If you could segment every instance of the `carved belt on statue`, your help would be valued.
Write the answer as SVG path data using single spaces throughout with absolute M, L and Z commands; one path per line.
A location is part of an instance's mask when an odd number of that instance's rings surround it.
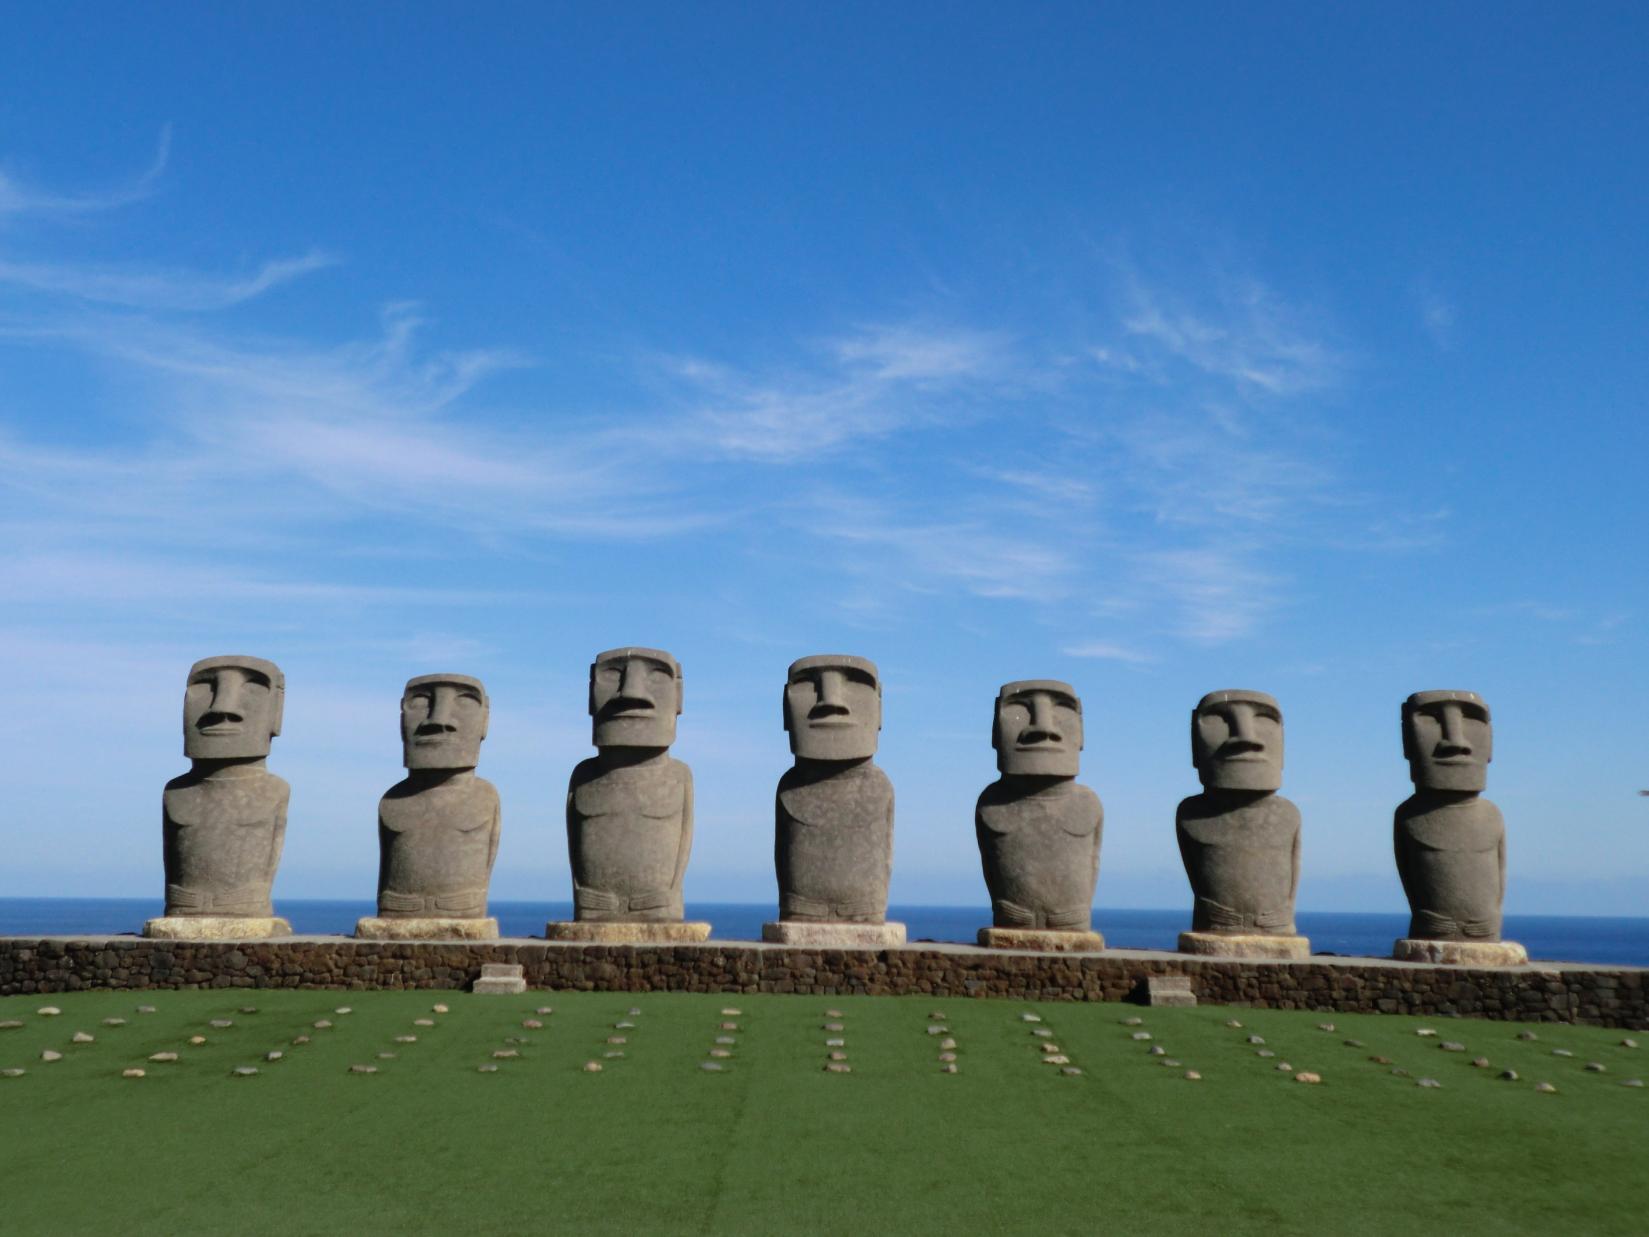
M 885 912 L 884 906 L 878 901 L 846 901 L 834 902 L 807 897 L 796 893 L 782 893 L 780 900 L 781 919 L 819 920 L 830 922 L 879 920 Z
M 222 914 L 229 915 L 255 915 L 268 912 L 269 898 L 267 890 L 262 886 L 251 886 L 220 892 L 195 889 L 168 883 L 164 894 L 167 914 L 200 915 Z
M 1430 911 L 1418 910 L 1414 914 L 1411 930 L 1418 939 L 1488 938 L 1495 934 L 1495 923 L 1491 920 L 1459 920 Z
M 378 896 L 379 913 L 393 913 L 399 915 L 413 915 L 422 914 L 440 918 L 479 918 L 485 915 L 486 890 L 482 888 L 446 892 L 437 894 L 412 894 L 383 889 Z
M 575 906 L 580 910 L 619 913 L 646 911 L 672 907 L 674 898 L 670 889 L 649 890 L 627 895 L 594 889 L 574 883 Z
M 1199 916 L 1213 931 L 1238 932 L 1244 929 L 1255 929 L 1263 933 L 1274 933 L 1280 930 L 1293 931 L 1293 918 L 1287 910 L 1274 910 L 1245 913 L 1223 905 L 1206 898 L 1197 898 L 1196 903 Z
M 1049 911 L 1045 914 L 1045 927 L 1054 930 L 1089 930 L 1092 924 L 1089 907 L 1081 906 Z M 997 900 L 993 906 L 997 926 L 1016 928 L 1036 928 L 1036 911 L 1006 900 Z

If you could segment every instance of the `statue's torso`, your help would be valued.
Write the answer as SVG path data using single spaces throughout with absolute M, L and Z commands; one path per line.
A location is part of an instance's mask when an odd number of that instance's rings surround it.
M 892 858 L 893 786 L 883 771 L 868 760 L 822 776 L 794 767 L 780 779 L 776 797 L 776 865 L 780 889 L 781 919 L 883 923 Z
M 490 781 L 474 776 L 419 788 L 409 778 L 387 792 L 379 804 L 381 858 L 379 906 L 380 916 L 483 918 L 500 813 L 499 796 Z
M 271 916 L 269 895 L 281 849 L 290 788 L 283 779 L 263 769 L 249 775 L 216 779 L 185 775 L 170 782 L 162 795 L 167 915 Z
M 1273 793 L 1238 803 L 1203 793 L 1183 800 L 1176 815 L 1176 829 L 1188 877 L 1196 899 L 1193 915 L 1193 930 L 1265 934 L 1294 933 L 1294 866 L 1300 831 L 1300 813 L 1292 801 Z
M 681 918 L 683 911 L 679 873 L 685 866 L 692 778 L 688 765 L 669 757 L 655 764 L 605 769 L 594 759 L 584 761 L 574 770 L 568 796 L 568 837 L 579 919 Z
M 976 810 L 976 831 L 996 926 L 1088 930 L 1091 922 L 1091 904 L 1097 879 L 1103 812 L 1098 796 L 1089 788 L 1065 779 L 1048 786 L 1025 779 L 1004 777 L 981 793 Z
M 1435 799 L 1416 794 L 1398 807 L 1394 820 L 1399 869 L 1412 912 L 1410 936 L 1425 939 L 1499 939 L 1501 917 L 1501 857 L 1505 833 L 1502 816 L 1494 803 L 1480 797 Z

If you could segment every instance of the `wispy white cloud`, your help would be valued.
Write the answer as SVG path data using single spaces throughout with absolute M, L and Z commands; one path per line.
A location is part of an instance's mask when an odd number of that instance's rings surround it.
M 929 328 L 895 324 L 869 327 L 830 341 L 816 351 L 826 363 L 753 373 L 699 358 L 673 358 L 666 363 L 671 376 L 687 388 L 689 415 L 674 437 L 689 450 L 707 447 L 730 456 L 779 463 L 830 453 L 858 440 L 882 438 L 911 426 L 953 422 L 973 415 L 980 384 L 996 384 L 1011 379 L 1008 344 L 1000 334 L 969 329 Z
M 1252 563 L 1252 554 L 1242 548 L 1201 548 L 1154 550 L 1137 556 L 1141 581 L 1167 602 L 1173 613 L 1170 628 L 1174 634 L 1194 644 L 1216 645 L 1251 635 L 1265 617 L 1281 602 L 1282 581 Z
M 1085 641 L 1060 648 L 1063 655 L 1077 658 L 1107 660 L 1129 665 L 1145 665 L 1157 660 L 1153 655 L 1128 646 L 1108 641 Z
M 136 177 L 124 184 L 108 190 L 85 192 L 60 192 L 41 188 L 13 173 L 0 168 L 0 222 L 8 215 L 71 215 L 110 210 L 143 200 L 154 192 L 168 163 L 172 137 L 170 124 L 161 127 L 155 153 L 149 165 Z
M 1416 286 L 1415 293 L 1416 306 L 1421 327 L 1437 349 L 1445 351 L 1450 350 L 1454 346 L 1458 313 L 1456 306 L 1427 281 L 1423 281 Z
M 300 257 L 267 262 L 253 274 L 235 279 L 193 272 L 86 267 L 63 263 L 19 262 L 0 258 L 0 282 L 39 292 L 64 295 L 88 301 L 146 309 L 193 311 L 226 309 L 251 299 L 277 286 L 333 264 L 334 259 L 316 250 Z
M 1195 302 L 1151 284 L 1135 272 L 1127 274 L 1118 337 L 1093 344 L 1088 354 L 1099 367 L 1115 372 L 1148 377 L 1159 384 L 1173 381 L 1177 369 L 1186 368 L 1209 379 L 1229 383 L 1246 396 L 1292 397 L 1338 384 L 1347 366 L 1347 357 L 1325 339 L 1324 323 L 1293 307 L 1260 281 L 1216 274 Z

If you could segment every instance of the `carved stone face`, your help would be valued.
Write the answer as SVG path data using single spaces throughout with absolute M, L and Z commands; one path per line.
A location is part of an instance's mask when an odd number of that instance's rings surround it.
M 875 754 L 881 722 L 881 690 L 877 668 L 868 659 L 847 655 L 817 655 L 800 659 L 790 666 L 784 696 L 784 722 L 793 754 L 804 759 L 843 760 L 866 758 Z
M 1193 711 L 1191 722 L 1192 756 L 1204 788 L 1212 790 L 1276 791 L 1281 787 L 1283 760 L 1283 719 L 1276 699 L 1262 692 L 1232 690 L 1208 693 Z
M 273 662 L 238 654 L 206 658 L 194 664 L 188 675 L 183 711 L 184 753 L 190 759 L 229 759 L 267 757 L 272 737 L 280 733 L 284 700 L 284 675 Z
M 401 730 L 403 742 L 403 763 L 408 770 L 474 769 L 478 763 L 480 743 L 486 737 L 490 710 L 485 688 L 478 679 L 456 674 L 432 674 L 412 678 L 406 683 L 401 703 Z
M 681 713 L 683 680 L 680 666 L 672 655 L 662 650 L 630 647 L 599 653 L 590 670 L 589 710 L 593 720 L 593 743 L 598 747 L 667 747 L 675 740 L 677 716 Z
M 1403 705 L 1403 748 L 1416 789 L 1470 792 L 1481 792 L 1486 786 L 1486 767 L 1492 758 L 1492 730 L 1488 706 L 1474 693 L 1461 691 L 1429 691 L 1412 694 Z
M 996 701 L 992 740 L 1000 773 L 1011 775 L 1041 775 L 1075 777 L 1079 770 L 1079 754 L 1083 746 L 1083 727 L 1080 701 L 1071 685 L 1053 680 L 1026 680 L 1003 684 Z

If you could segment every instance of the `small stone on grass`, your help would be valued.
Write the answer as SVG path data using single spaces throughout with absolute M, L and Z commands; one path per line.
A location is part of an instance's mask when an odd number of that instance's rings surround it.
M 146 1077 L 146 1072 L 140 1068 L 130 1068 L 122 1071 L 122 1077 L 130 1079 L 140 1079 Z
M 1196 1070 L 1186 1070 L 1182 1076 L 1185 1080 L 1194 1081 L 1198 1081 L 1202 1079 L 1202 1075 Z
M 5 1021 L 0 1021 L 0 1030 L 11 1030 L 23 1028 L 24 1023 L 18 1020 L 7 1020 Z
M 110 1027 L 120 1027 L 126 1025 L 126 1020 L 118 1017 L 103 1018 L 103 1025 Z
M 837 1037 L 827 1038 L 824 1042 L 826 1047 L 845 1047 L 845 1038 Z
M 1225 1024 L 1228 1028 L 1241 1029 L 1245 1025 L 1240 1021 L 1234 1018 L 1226 1020 Z
M 1472 1065 L 1478 1068 L 1487 1068 L 1491 1064 L 1488 1058 L 1484 1057 L 1473 1058 Z
M 1520 1077 L 1516 1071 L 1512 1069 L 1505 1069 L 1497 1077 L 1501 1080 L 1515 1082 L 1520 1080 Z
M 175 1052 L 163 1051 L 151 1054 L 148 1058 L 149 1062 L 160 1063 L 176 1062 L 179 1058 L 179 1054 Z
M 736 1017 L 741 1016 L 741 1010 L 731 1007 L 727 1007 L 720 1010 L 721 1017 Z
M 71 1042 L 75 1044 L 90 1044 L 95 1042 L 95 1038 L 91 1035 L 84 1032 L 76 1032 L 71 1038 Z
M 1320 1023 L 1317 1028 L 1321 1031 L 1331 1033 L 1335 1031 L 1336 1027 L 1334 1023 Z
M 412 1025 L 423 1028 L 434 1027 L 436 1024 L 435 1020 L 427 1018 L 420 1018 L 414 1020 Z
M 299 1035 L 291 1041 L 294 1046 L 301 1046 L 309 1044 L 312 1039 L 306 1035 Z
M 40 1058 L 41 1062 L 54 1062 L 62 1060 L 63 1053 L 58 1052 L 50 1049 L 41 1051 Z
M 256 1067 L 246 1066 L 241 1067 L 236 1067 L 232 1072 L 232 1076 L 239 1077 L 247 1077 L 259 1075 L 259 1071 Z
M 15 1078 L 24 1076 L 27 1072 L 21 1068 L 7 1068 L 0 1071 L 0 1077 L 9 1078 Z
M 1629 1049 L 1635 1049 L 1639 1047 L 1638 1043 L 1635 1039 L 1629 1038 L 1623 1038 L 1620 1042 L 1620 1046 Z
M 1150 1031 L 1136 1031 L 1131 1034 L 1131 1038 L 1135 1041 L 1143 1042 L 1146 1041 L 1151 1041 L 1154 1037 Z
M 1516 1038 L 1525 1041 L 1533 1041 L 1538 1039 L 1537 1033 L 1531 1030 L 1523 1030 L 1518 1033 Z
M 1126 1026 L 1142 1026 L 1144 1021 L 1142 1017 L 1136 1016 L 1131 1016 L 1120 1020 L 1120 1024 Z
M 1033 1013 L 1022 1013 L 1020 1016 L 1021 1021 L 1028 1023 L 1039 1023 L 1043 1020 L 1040 1016 Z
M 1642 1079 L 1632 1078 L 1623 1080 L 1620 1085 L 1633 1088 L 1641 1088 L 1645 1085 Z
M 1422 1077 L 1415 1082 L 1418 1087 L 1436 1089 L 1441 1088 L 1441 1084 L 1437 1079 L 1426 1077 Z
M 283 1052 L 276 1050 L 266 1053 L 265 1058 L 266 1062 L 276 1062 L 282 1060 L 284 1056 Z
M 1322 1080 L 1320 1074 L 1310 1071 L 1302 1071 L 1293 1076 L 1296 1082 L 1313 1085 L 1320 1084 Z
M 368 1064 L 353 1064 L 349 1066 L 348 1072 L 354 1074 L 376 1074 L 378 1070 L 376 1066 Z
M 521 1024 L 523 1028 L 533 1030 L 542 1029 L 544 1024 L 541 1020 L 534 1018 L 523 1019 Z
M 1548 1082 L 1543 1081 L 1535 1083 L 1535 1091 L 1541 1093 L 1556 1093 L 1557 1089 L 1554 1085 Z
M 61 1011 L 58 1007 L 52 1006 L 43 1006 L 36 1011 L 39 1016 L 46 1017 L 51 1017 L 60 1015 Z
M 1454 1041 L 1441 1041 L 1438 1046 L 1440 1050 L 1448 1052 L 1465 1052 L 1466 1046 L 1462 1043 Z
M 958 1072 L 958 1067 L 955 1063 L 947 1062 L 940 1065 L 940 1072 L 948 1074 L 954 1074 Z
M 438 1003 L 432 1006 L 432 1012 L 439 1014 L 445 1014 L 449 1012 L 449 1007 L 443 1003 Z M 550 1012 L 547 1010 L 542 1010 L 538 1012 Z
M 1262 1036 L 1256 1035 L 1251 1035 L 1247 1038 L 1247 1042 L 1253 1045 L 1263 1045 L 1266 1041 Z
M 1417 1028 L 1414 1035 L 1421 1037 L 1435 1037 L 1437 1034 L 1437 1030 L 1430 1028 Z
M 1160 1062 L 1163 1066 L 1171 1068 L 1179 1068 L 1183 1064 L 1180 1060 L 1172 1058 L 1163 1058 Z
M 707 1072 L 720 1072 L 724 1071 L 726 1067 L 719 1061 L 706 1061 L 699 1064 L 700 1069 Z
M 713 1058 L 723 1059 L 732 1057 L 733 1053 L 729 1050 L 724 1048 L 711 1048 L 707 1055 Z
M 416 1035 L 408 1034 L 394 1036 L 394 1042 L 404 1044 L 416 1043 L 418 1038 Z
M 207 1042 L 206 1037 L 199 1035 L 190 1036 L 187 1042 L 192 1046 L 204 1046 Z
M 1366 1046 L 1363 1041 L 1355 1039 L 1348 1039 L 1343 1042 L 1344 1046 L 1356 1048 L 1362 1048 Z
M 1570 1058 L 1574 1055 L 1572 1051 L 1566 1049 L 1558 1048 L 1552 1050 L 1552 1055 L 1559 1057 Z
M 1061 1068 L 1060 1073 L 1065 1076 L 1080 1076 L 1083 1072 L 1080 1067 L 1071 1066 Z
M 351 1007 L 347 1006 L 336 1007 L 334 1011 L 335 1015 L 344 1016 L 350 1015 L 353 1011 Z
M 841 1062 L 828 1062 L 824 1068 L 826 1072 L 839 1073 L 851 1073 L 851 1067 L 849 1064 Z
M 322 1019 L 314 1022 L 312 1025 L 314 1029 L 321 1030 L 331 1029 L 333 1025 L 329 1020 Z
M 1285 1061 L 1277 1063 L 1273 1068 L 1279 1072 L 1293 1072 L 1293 1066 Z
M 1054 1054 L 1041 1058 L 1045 1063 L 1059 1065 L 1064 1065 L 1069 1063 L 1069 1058 L 1062 1054 Z
M 481 1064 L 477 1068 L 477 1072 L 486 1073 L 494 1073 L 498 1072 L 500 1067 L 497 1064 Z
M 1268 1049 L 1258 1049 L 1255 1054 L 1258 1057 L 1267 1059 L 1275 1057 L 1275 1051 Z
M 157 1007 L 150 1005 L 141 1005 L 136 1008 L 136 1012 L 141 1015 L 153 1014 L 157 1011 Z
M 1587 1072 L 1591 1072 L 1600 1073 L 1607 1072 L 1607 1068 L 1603 1063 L 1597 1062 L 1588 1062 L 1584 1067 Z

